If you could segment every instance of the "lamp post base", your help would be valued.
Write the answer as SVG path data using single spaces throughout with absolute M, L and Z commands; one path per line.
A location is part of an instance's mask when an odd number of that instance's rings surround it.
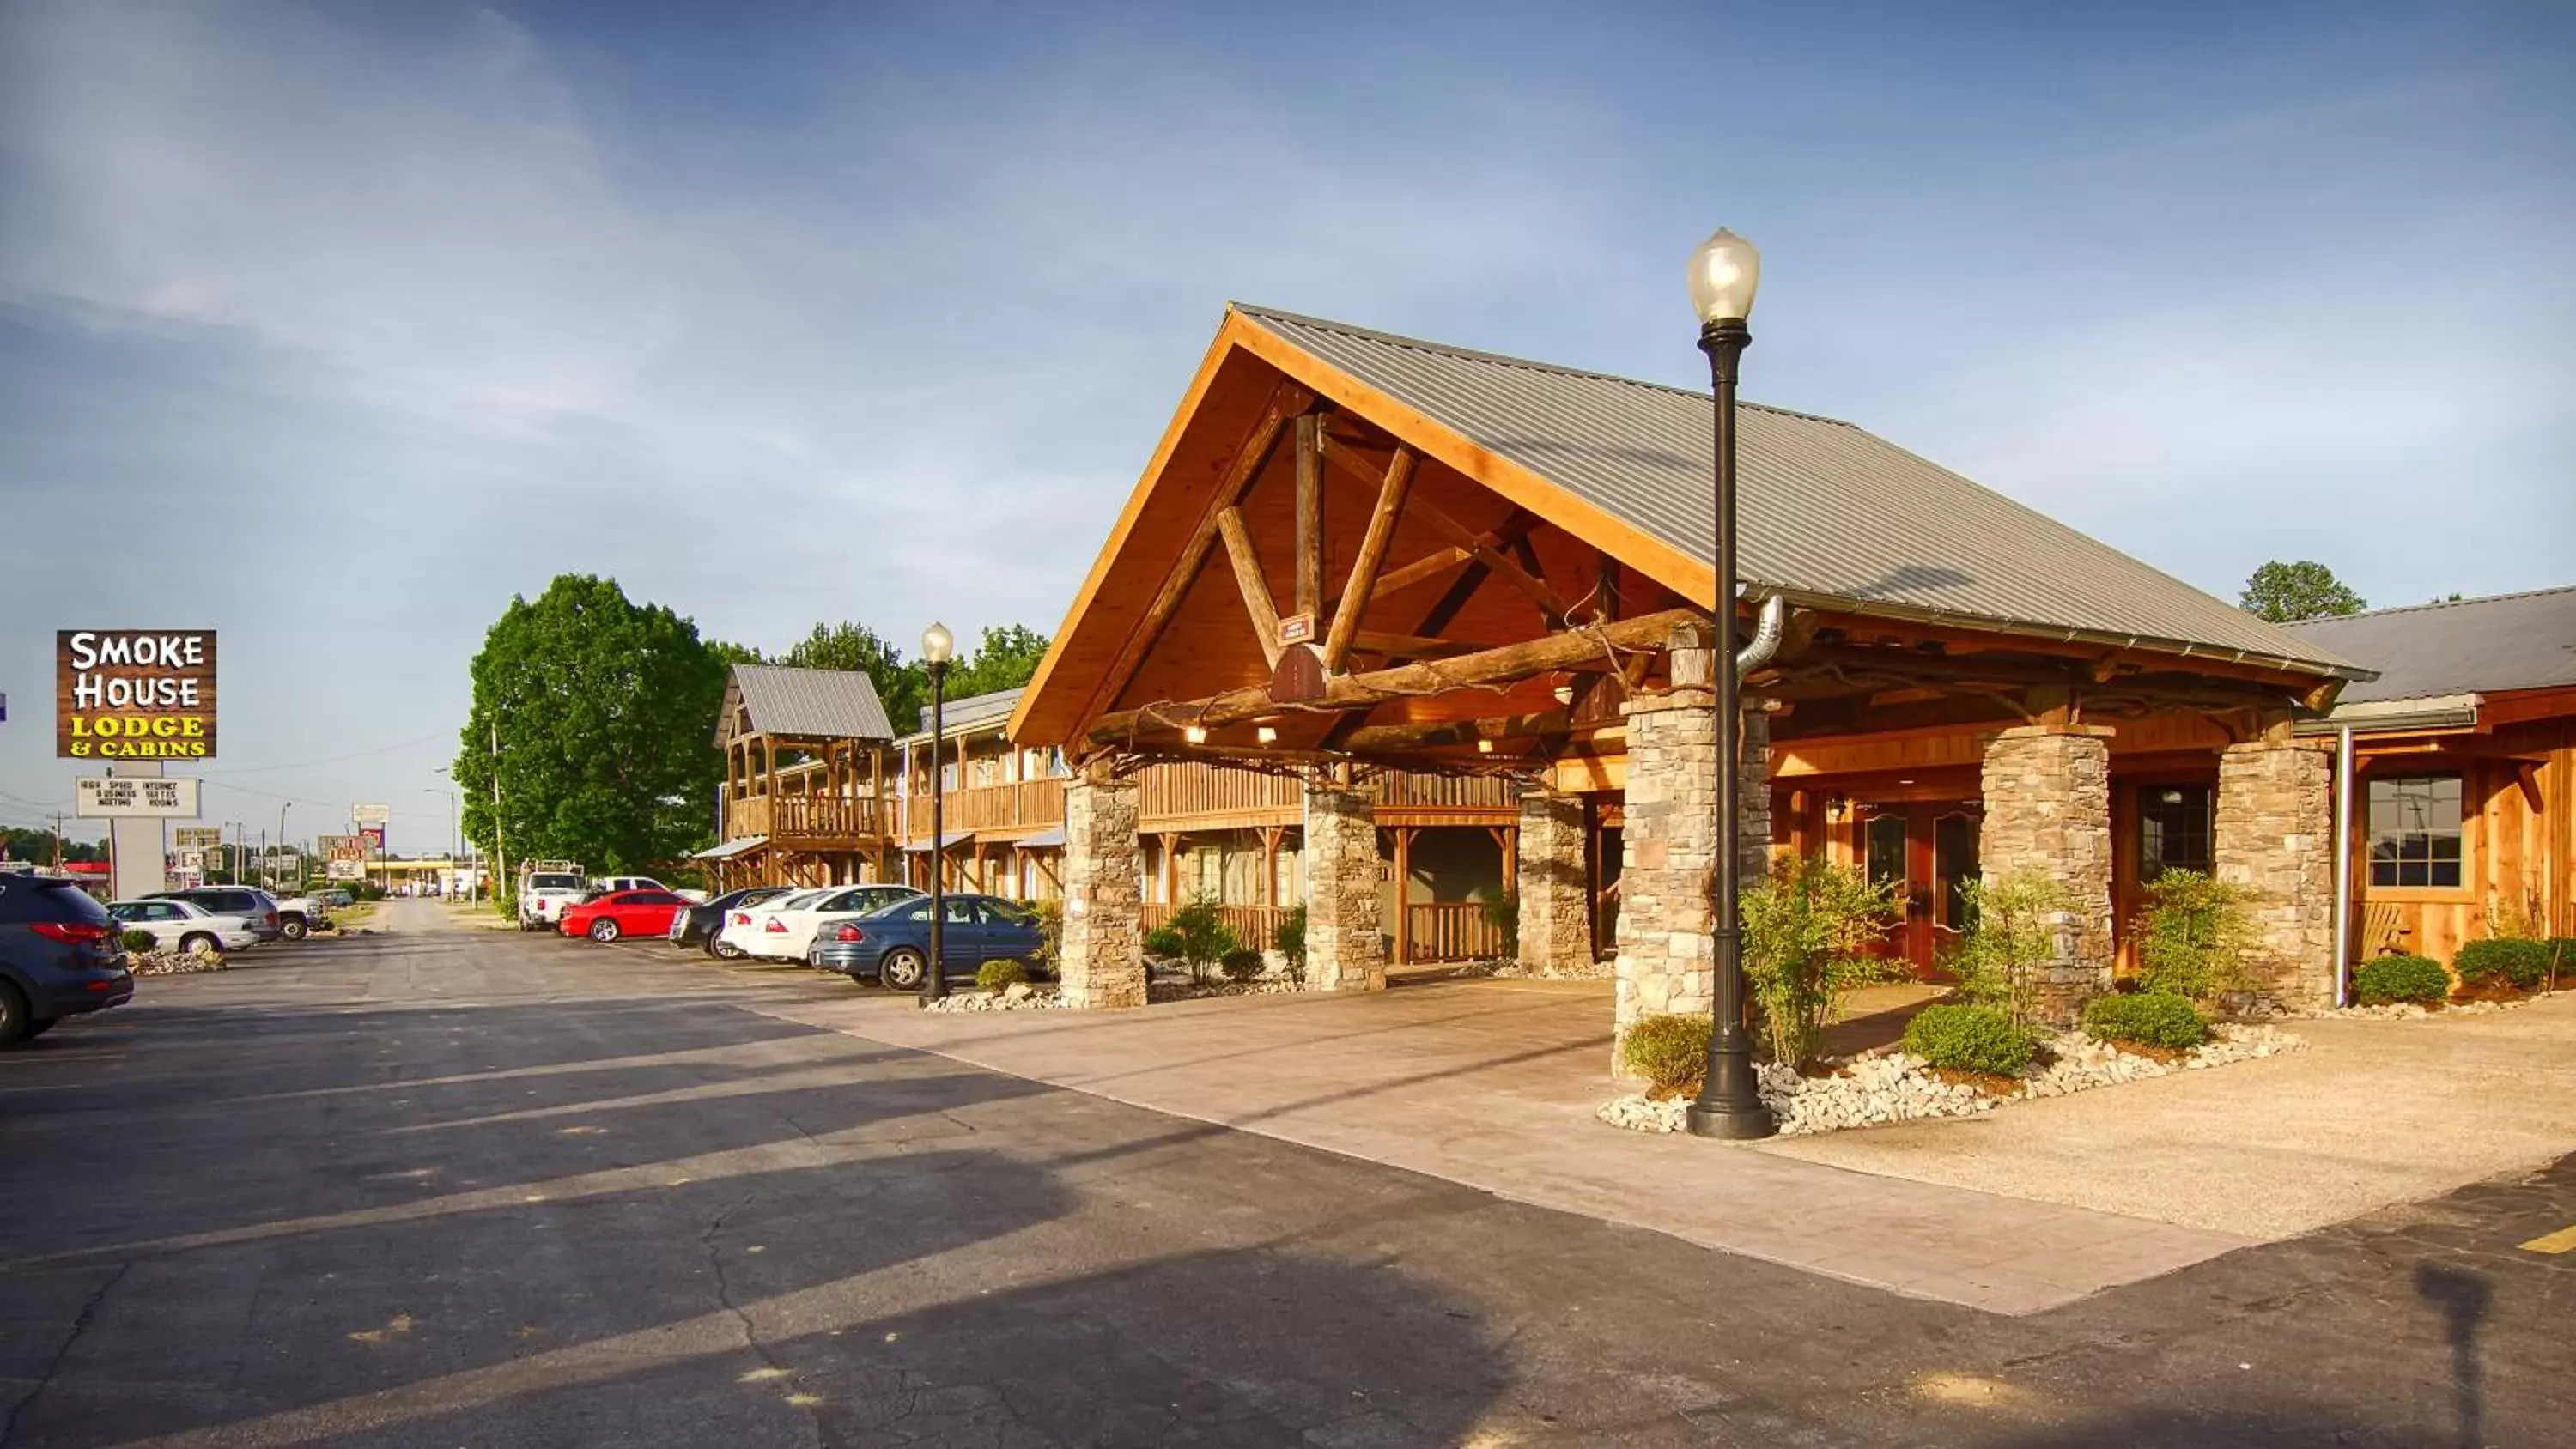
M 1774 1136 L 1778 1128 L 1769 1108 L 1757 1104 L 1746 1108 L 1694 1102 L 1685 1111 L 1686 1130 L 1693 1136 L 1724 1140 L 1754 1140 Z

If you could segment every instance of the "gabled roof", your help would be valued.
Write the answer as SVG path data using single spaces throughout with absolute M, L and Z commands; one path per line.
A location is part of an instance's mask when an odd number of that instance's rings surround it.
M 718 743 L 724 739 L 724 725 L 738 707 L 750 716 L 749 732 L 785 737 L 887 741 L 893 733 L 870 677 L 865 672 L 809 669 L 739 663 L 731 669 L 724 709 L 718 724 Z
M 1712 402 L 1708 394 L 1422 341 L 1267 308 L 1232 305 L 1154 456 L 1123 507 L 1010 725 L 1015 739 L 1065 739 L 1126 680 L 1084 673 L 1108 666 L 1168 571 L 1239 433 L 1199 436 L 1201 408 L 1228 410 L 1224 429 L 1242 425 L 1261 393 L 1256 374 L 1282 377 L 1580 542 L 1703 607 L 1713 600 Z M 1740 410 L 1740 569 L 1754 591 L 1822 610 L 2237 663 L 2315 677 L 2367 678 L 2368 670 L 1846 422 L 1750 404 Z
M 1740 572 L 1757 593 L 1783 592 L 1848 609 L 2105 638 L 2349 675 L 2359 673 L 2327 646 L 2290 634 L 2131 557 L 1846 422 L 1757 405 L 1739 408 Z M 1235 314 L 1692 562 L 1705 598 L 1714 534 L 1711 398 L 1707 394 L 1437 344 L 1239 303 Z
M 2339 699 L 2346 704 L 2557 687 L 2576 686 L 2576 585 L 2476 599 L 2384 610 L 2292 624 L 2289 631 L 2380 671 L 2378 680 L 2347 687 Z

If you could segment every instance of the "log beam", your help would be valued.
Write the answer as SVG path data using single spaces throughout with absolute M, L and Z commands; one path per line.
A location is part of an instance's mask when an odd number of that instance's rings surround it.
M 1291 709 L 1308 712 L 1362 709 L 1394 699 L 1428 697 L 1464 689 L 1492 688 L 1601 658 L 1612 651 L 1660 650 L 1676 627 L 1707 628 L 1706 618 L 1698 610 L 1681 607 L 1599 626 L 1561 632 L 1448 660 L 1407 664 L 1367 673 L 1331 676 L 1320 699 L 1284 705 L 1272 700 L 1265 686 L 1236 689 L 1200 701 L 1150 706 L 1100 715 L 1083 736 L 1093 746 L 1115 746 L 1143 731 L 1177 731 L 1191 724 L 1212 729 Z
M 1567 711 L 1561 710 L 1469 720 L 1364 727 L 1350 732 L 1341 746 L 1352 753 L 1364 755 L 1397 753 L 1457 746 L 1473 747 L 1481 740 L 1501 741 L 1527 739 L 1568 732 L 1572 727 Z
M 1278 614 L 1239 506 L 1229 506 L 1218 514 L 1218 524 L 1247 613 L 1256 634 L 1266 664 L 1275 670 L 1281 650 Z
M 1397 522 L 1403 514 L 1418 458 L 1409 448 L 1399 446 L 1387 467 L 1359 552 L 1337 605 L 1322 652 L 1322 664 L 1328 676 L 1340 671 L 1360 622 L 1367 609 Z
M 1297 417 L 1295 441 L 1295 527 L 1294 598 L 1297 612 L 1312 617 L 1322 609 L 1322 518 L 1323 418 L 1310 411 Z
M 1312 396 L 1296 384 L 1283 382 L 1274 392 L 1249 435 L 1229 463 L 1215 493 L 1159 591 L 1102 676 L 1093 701 L 1106 703 L 1122 689 L 1178 608 L 1217 537 L 1221 512 L 1240 503 L 1281 437 L 1312 402 Z

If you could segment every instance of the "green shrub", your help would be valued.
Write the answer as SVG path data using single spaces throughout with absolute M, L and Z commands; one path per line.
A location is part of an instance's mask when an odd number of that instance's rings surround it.
M 1062 901 L 1054 899 L 1023 902 L 1023 907 L 1037 920 L 1041 933 L 1041 945 L 1036 958 L 1029 963 L 1036 975 L 1052 977 L 1059 973 L 1063 924 Z
M 1185 946 L 1179 932 L 1169 925 L 1148 929 L 1142 937 L 1142 948 L 1147 956 L 1167 960 L 1180 959 L 1184 956 Z
M 2556 989 L 2555 983 L 2576 974 L 2576 937 L 2553 937 L 2544 942 L 2551 954 L 2550 969 L 2547 979 L 2552 989 Z
M 1908 1023 L 1902 1039 L 1905 1050 L 1937 1067 L 2009 1077 L 2017 1074 L 2031 1062 L 2037 1047 L 2036 1039 L 2000 1008 L 1970 1004 L 1944 1004 L 1925 1007 Z
M 1774 1060 L 1795 1065 L 1817 1054 L 1825 1027 L 1838 1020 L 1852 990 L 1902 971 L 1904 964 L 1864 954 L 1894 919 L 1893 886 L 1873 886 L 1859 869 L 1830 863 L 1821 857 L 1797 857 L 1780 862 L 1771 876 L 1745 891 L 1740 906 L 1743 970 Z
M 2471 942 L 2461 947 L 2452 964 L 2463 986 L 2499 982 L 2524 990 L 2540 987 L 2550 974 L 2551 948 L 2544 940 L 2501 938 Z
M 2439 963 L 2419 955 L 2386 955 L 2365 961 L 2355 974 L 2355 989 L 2361 1004 L 2439 1001 L 2446 997 L 2451 986 L 2449 975 Z
M 2101 1040 L 2165 1048 L 2180 1051 L 2200 1045 L 2208 1036 L 2207 1023 L 2187 998 L 2166 992 L 2149 991 L 2132 994 L 2109 994 L 2095 998 L 2084 1009 L 2083 1026 L 2089 1034 Z
M 1226 955 L 1241 948 L 1243 944 L 1239 936 L 1223 918 L 1220 904 L 1212 896 L 1200 895 L 1174 911 L 1167 921 L 1165 929 L 1171 931 L 1180 948 L 1174 953 L 1187 963 L 1193 980 L 1204 982 L 1210 970 L 1218 965 Z
M 2014 873 L 1962 883 L 1971 922 L 1957 946 L 1943 956 L 1941 964 L 1960 979 L 1960 994 L 1969 1002 L 2003 1010 L 2013 1024 L 2027 1028 L 2036 1018 L 2038 976 L 2060 953 L 2059 935 L 2077 908 L 2073 892 L 2061 882 L 2033 873 Z
M 1223 975 L 1231 981 L 1248 982 L 1261 975 L 1266 965 L 1262 952 L 1245 946 L 1227 953 L 1220 959 L 1219 966 Z
M 1643 1016 L 1631 1023 L 1620 1045 L 1621 1060 L 1628 1073 L 1644 1079 L 1655 1090 L 1668 1093 L 1695 1088 L 1705 1074 L 1714 1021 L 1710 1015 L 1664 1014 Z
M 979 989 L 989 992 L 997 992 L 1015 984 L 1025 984 L 1029 978 L 1025 967 L 1016 960 L 1001 959 L 987 961 L 980 966 L 976 975 L 976 983 Z
M 1306 944 L 1307 908 L 1301 903 L 1285 912 L 1274 930 L 1272 947 L 1282 954 L 1292 978 L 1303 984 L 1307 957 Z
M 2147 906 L 2135 922 L 2141 984 L 2148 993 L 2166 993 L 2207 1003 L 2244 986 L 2246 963 L 2256 944 L 2255 930 L 2247 910 L 2252 893 L 2194 870 L 2167 870 L 2145 889 Z
M 157 937 L 148 930 L 130 929 L 121 933 L 121 946 L 126 952 L 141 953 L 149 953 L 157 947 Z

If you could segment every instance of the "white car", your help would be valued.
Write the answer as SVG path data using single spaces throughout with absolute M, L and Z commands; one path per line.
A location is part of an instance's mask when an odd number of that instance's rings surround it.
M 909 886 L 882 883 L 841 887 L 800 905 L 767 910 L 757 927 L 759 942 L 756 948 L 745 943 L 746 954 L 811 963 L 810 951 L 819 934 L 828 927 L 927 894 Z
M 729 911 L 716 937 L 719 955 L 760 956 L 775 954 L 763 946 L 763 938 L 777 934 L 766 931 L 766 924 L 772 913 L 808 905 L 836 894 L 842 887 L 800 889 L 758 904 Z
M 157 949 L 194 955 L 218 950 L 230 952 L 249 949 L 260 938 L 246 917 L 214 914 L 191 902 L 166 898 L 112 902 L 107 911 L 123 930 L 149 932 L 155 939 Z

